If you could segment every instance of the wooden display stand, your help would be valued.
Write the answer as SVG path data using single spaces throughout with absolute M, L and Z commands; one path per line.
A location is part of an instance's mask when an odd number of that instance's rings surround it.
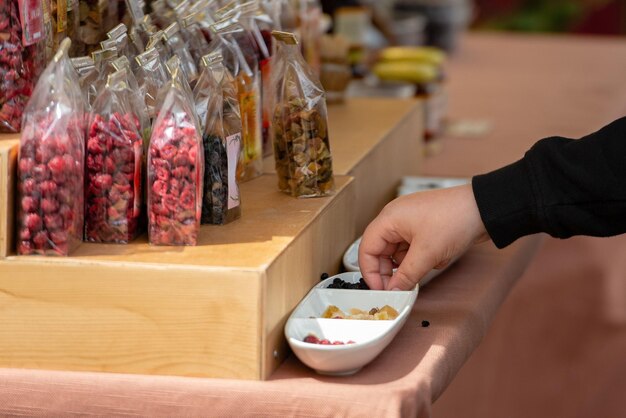
M 402 175 L 415 173 L 421 149 L 419 105 L 415 102 L 377 101 L 369 99 L 330 109 L 331 144 L 335 163 L 336 193 L 328 198 L 295 199 L 277 191 L 277 180 L 274 174 L 267 174 L 241 186 L 243 217 L 227 226 L 202 226 L 197 247 L 156 247 L 148 244 L 145 236 L 128 245 L 83 244 L 69 257 L 8 256 L 0 261 L 0 367 L 8 367 L 258 379 L 266 379 L 285 357 L 287 350 L 283 327 L 290 312 L 324 272 L 339 272 L 343 253 L 360 232 L 359 228 L 391 198 Z M 361 177 L 355 179 L 339 174 L 350 171 Z M 0 218 L 0 224 L 13 225 L 5 218 Z

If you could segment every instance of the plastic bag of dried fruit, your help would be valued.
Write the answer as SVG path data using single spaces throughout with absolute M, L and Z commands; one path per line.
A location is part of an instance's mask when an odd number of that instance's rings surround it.
M 141 208 L 142 195 L 141 191 L 143 150 L 142 129 L 139 116 L 135 114 L 131 91 L 127 84 L 127 70 L 123 68 L 109 76 L 105 89 L 98 95 L 89 118 L 87 138 L 85 192 L 85 240 L 93 242 L 118 243 L 127 243 L 136 237 L 139 231 L 139 219 Z
M 253 40 L 249 32 L 235 19 L 225 19 L 211 26 L 215 36 L 210 45 L 210 51 L 220 50 L 224 57 L 224 63 L 235 78 L 236 82 L 242 120 L 243 152 L 243 159 L 242 170 L 238 172 L 238 180 L 247 181 L 257 177 L 262 174 L 263 163 L 262 159 L 263 155 L 262 130 L 261 114 L 262 110 L 260 87 L 260 77 Z
M 327 195 L 334 189 L 334 182 L 328 133 L 327 112 L 324 91 L 318 79 L 303 58 L 295 36 L 291 33 L 274 31 L 272 34 L 277 41 L 277 52 L 273 59 L 273 74 L 271 79 L 272 95 L 273 122 L 271 126 L 271 134 L 274 146 L 274 155 L 280 190 L 297 197 L 310 197 Z
M 180 68 L 176 68 L 172 78 L 164 88 L 166 93 L 158 111 L 158 115 L 153 125 L 148 154 L 148 230 L 150 243 L 154 245 L 197 245 L 201 216 L 204 163 L 201 134 L 194 111 L 193 105 L 179 79 Z
M 202 62 L 204 69 L 194 90 L 194 100 L 203 131 L 203 141 L 205 165 L 204 180 L 204 190 L 202 212 L 202 224 L 225 224 L 237 219 L 241 216 L 241 203 L 238 183 L 236 178 L 237 166 L 241 164 L 240 159 L 241 153 L 242 127 L 236 88 L 233 77 L 223 64 L 223 59 L 220 52 L 214 52 L 204 57 Z
M 67 54 L 71 42 L 66 39 L 42 75 L 25 110 L 23 131 L 21 136 L 18 167 L 18 254 L 67 255 L 82 240 L 84 208 L 83 199 L 85 128 L 84 124 L 85 106 L 78 79 Z
M 41 0 L 20 3 L 16 0 L 3 0 L 0 4 L 0 132 L 20 132 L 24 109 L 30 97 L 39 72 L 46 63 L 40 62 L 44 57 L 43 51 L 45 47 L 43 42 L 44 34 Z
M 233 8 L 228 17 L 235 17 L 251 35 L 261 77 L 262 127 L 263 151 L 264 156 L 271 155 L 272 151 L 272 146 L 269 136 L 269 128 L 271 116 L 271 112 L 269 106 L 270 78 L 271 70 L 271 56 L 273 50 L 271 32 L 274 28 L 274 23 L 268 14 L 265 13 L 257 1 L 253 0 L 238 5 Z

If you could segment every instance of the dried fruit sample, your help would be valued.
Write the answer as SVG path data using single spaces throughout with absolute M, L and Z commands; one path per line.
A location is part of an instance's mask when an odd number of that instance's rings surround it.
M 313 344 L 328 345 L 338 345 L 355 344 L 355 341 L 351 340 L 350 340 L 346 342 L 336 340 L 331 342 L 330 340 L 326 339 L 321 339 L 316 336 L 313 334 L 309 334 L 302 340 L 305 342 Z
M 274 155 L 280 190 L 290 194 L 295 197 L 308 197 L 323 196 L 332 192 L 334 183 L 327 125 L 327 114 L 323 88 L 300 54 L 295 36 L 288 33 L 274 31 L 273 35 L 278 41 L 278 49 L 273 63 L 274 71 L 272 82 L 273 123 L 271 133 L 274 146 Z
M 325 310 L 320 318 L 335 319 L 371 320 L 393 320 L 397 318 L 399 314 L 393 307 L 386 305 L 381 308 L 374 307 L 368 311 L 365 311 L 355 308 L 350 309 L 349 313 L 346 313 L 336 306 L 330 304 Z

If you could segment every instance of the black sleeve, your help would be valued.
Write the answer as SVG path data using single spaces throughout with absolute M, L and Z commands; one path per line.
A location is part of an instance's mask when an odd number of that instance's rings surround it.
M 472 186 L 482 220 L 492 240 L 499 248 L 503 248 L 522 236 L 540 232 L 545 232 L 556 238 L 567 238 L 577 234 L 602 237 L 626 233 L 626 118 L 621 118 L 598 131 L 578 140 L 556 137 L 547 138 L 539 141 L 519 161 L 492 172 L 472 178 Z

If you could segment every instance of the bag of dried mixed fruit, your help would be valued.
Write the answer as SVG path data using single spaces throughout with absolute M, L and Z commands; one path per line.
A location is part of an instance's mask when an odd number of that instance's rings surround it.
M 202 139 L 192 102 L 180 81 L 181 69 L 175 68 L 171 80 L 166 84 L 164 98 L 158 110 L 158 115 L 153 125 L 148 154 L 148 224 L 149 242 L 154 245 L 197 245 L 201 216 L 204 161 L 202 149 Z
M 25 110 L 23 131 L 21 136 L 18 165 L 18 254 L 67 255 L 82 240 L 84 212 L 83 197 L 85 130 L 85 109 L 84 98 L 79 88 L 79 81 L 69 59 L 68 52 L 71 42 L 66 38 L 62 43 L 59 50 L 42 75 Z
M 240 165 L 242 130 L 241 118 L 234 79 L 223 63 L 221 52 L 214 52 L 202 58 L 204 69 L 194 90 L 194 100 L 199 118 L 203 131 L 203 139 L 205 166 L 204 179 L 204 191 L 202 211 L 202 224 L 225 224 L 238 219 L 241 215 L 241 205 L 239 188 L 236 176 L 237 166 Z
M 88 123 L 85 192 L 85 240 L 92 242 L 117 243 L 128 243 L 136 237 L 139 231 L 139 220 L 142 204 L 142 194 L 141 190 L 143 147 L 141 122 L 132 100 L 133 91 L 129 87 L 127 81 L 127 68 L 122 68 L 109 76 L 105 88 L 98 96 L 93 106 Z
M 271 134 L 274 146 L 274 155 L 280 190 L 290 194 L 295 197 L 311 197 L 327 195 L 333 191 L 334 183 L 328 133 L 327 112 L 324 91 L 318 79 L 303 58 L 295 36 L 291 33 L 274 31 L 273 35 L 277 41 L 277 52 L 273 59 L 272 92 L 271 100 L 273 112 L 273 122 L 271 126 Z

